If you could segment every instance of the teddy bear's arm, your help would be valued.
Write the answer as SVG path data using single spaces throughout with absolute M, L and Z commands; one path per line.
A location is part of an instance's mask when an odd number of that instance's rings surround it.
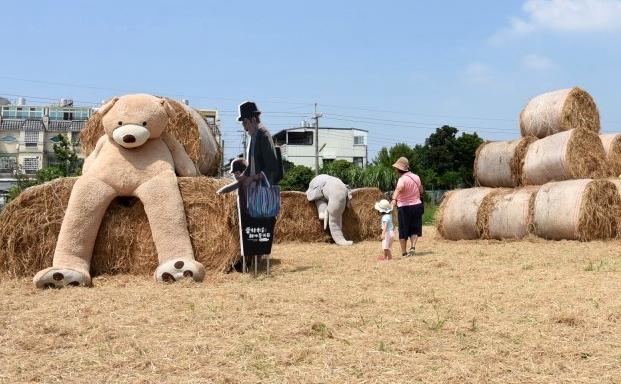
M 97 157 L 100 151 L 104 144 L 107 140 L 107 135 L 104 134 L 102 137 L 100 137 L 96 144 L 95 148 L 91 154 L 85 159 L 82 170 L 82 174 L 86 173 L 91 163 L 95 162 L 94 161 Z
M 198 174 L 196 167 L 182 145 L 169 133 L 166 132 L 161 135 L 163 141 L 168 147 L 172 155 L 175 168 L 175 172 L 176 172 L 178 176 L 197 176 Z

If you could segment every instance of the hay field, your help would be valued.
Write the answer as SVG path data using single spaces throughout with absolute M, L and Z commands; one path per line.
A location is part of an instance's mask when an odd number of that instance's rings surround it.
M 204 284 L 182 283 L 175 286 L 154 284 L 148 277 L 106 276 L 94 278 L 95 288 L 36 291 L 28 279 L 0 278 L 0 383 L 42 382 L 47 383 L 284 383 L 621 383 L 621 241 L 591 242 L 530 240 L 519 242 L 481 241 L 451 242 L 435 238 L 433 228 L 428 226 L 418 247 L 420 256 L 377 263 L 379 242 L 362 242 L 348 248 L 328 244 L 275 244 L 273 276 L 254 278 L 236 273 L 212 277 Z

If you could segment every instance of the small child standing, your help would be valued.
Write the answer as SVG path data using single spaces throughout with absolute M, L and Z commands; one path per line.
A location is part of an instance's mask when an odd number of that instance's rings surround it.
M 375 209 L 380 212 L 381 216 L 381 222 L 382 232 L 381 236 L 382 244 L 383 254 L 378 257 L 378 260 L 392 260 L 392 253 L 391 251 L 394 234 L 394 224 L 393 226 L 391 211 L 392 213 L 392 207 L 388 200 L 384 199 L 374 204 Z

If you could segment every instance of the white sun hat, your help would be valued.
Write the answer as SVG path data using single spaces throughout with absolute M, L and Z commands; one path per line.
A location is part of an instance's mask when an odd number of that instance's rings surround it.
M 392 211 L 392 207 L 389 201 L 385 199 L 383 199 L 380 201 L 375 203 L 375 204 L 374 208 L 380 212 L 387 213 L 391 212 Z

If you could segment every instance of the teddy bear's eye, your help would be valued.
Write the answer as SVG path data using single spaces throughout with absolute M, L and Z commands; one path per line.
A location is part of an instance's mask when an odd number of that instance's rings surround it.
M 124 125 L 123 124 L 122 121 L 119 121 L 118 124 L 120 126 Z
M 147 124 L 147 122 L 145 121 L 141 124 L 144 126 L 148 125 Z

